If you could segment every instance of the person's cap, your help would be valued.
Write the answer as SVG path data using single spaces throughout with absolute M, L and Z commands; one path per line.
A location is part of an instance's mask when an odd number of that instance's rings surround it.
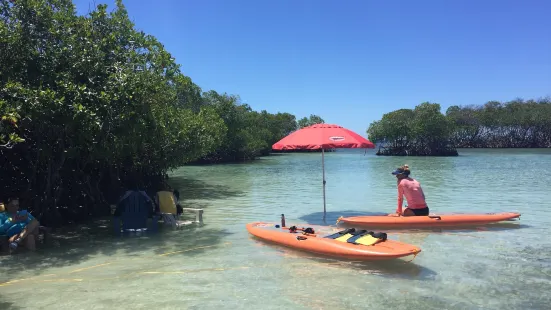
M 396 170 L 392 172 L 392 175 L 397 175 L 404 174 L 405 170 L 406 169 L 401 168 L 397 168 Z

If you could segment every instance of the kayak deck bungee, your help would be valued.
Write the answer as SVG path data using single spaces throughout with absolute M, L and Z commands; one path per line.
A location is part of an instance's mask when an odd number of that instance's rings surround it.
M 422 249 L 412 245 L 388 239 L 386 233 L 377 233 L 365 230 L 358 230 L 351 228 L 323 236 L 311 228 L 299 229 L 294 226 L 288 227 L 283 227 L 272 223 L 258 222 L 254 222 L 246 225 L 248 232 L 258 238 L 285 246 L 314 253 L 336 257 L 358 260 L 380 260 L 395 259 L 412 255 L 415 257 Z
M 363 225 L 371 227 L 386 228 L 410 228 L 433 227 L 448 227 L 471 226 L 491 224 L 520 218 L 521 214 L 513 212 L 503 212 L 501 213 L 459 214 L 447 214 L 423 216 L 390 216 L 386 215 L 372 216 L 341 217 L 337 220 L 337 224 L 341 222 L 350 225 Z

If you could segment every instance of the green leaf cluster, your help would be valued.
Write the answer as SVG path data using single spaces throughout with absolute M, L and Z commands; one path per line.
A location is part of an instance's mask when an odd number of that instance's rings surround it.
M 382 155 L 456 155 L 456 152 L 450 142 L 450 134 L 452 131 L 452 124 L 447 117 L 440 112 L 440 104 L 425 102 L 412 109 L 401 109 L 384 114 L 381 120 L 371 123 L 367 131 L 368 138 L 379 144 L 384 150 L 378 153 Z
M 300 119 L 297 121 L 299 129 L 300 128 L 302 128 L 317 124 L 324 124 L 325 122 L 320 116 L 313 114 L 312 114 L 307 118 L 308 117 L 304 117 Z

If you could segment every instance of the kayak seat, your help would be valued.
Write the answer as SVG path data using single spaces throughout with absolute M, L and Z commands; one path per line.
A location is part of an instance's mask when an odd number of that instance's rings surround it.
M 334 234 L 326 236 L 323 238 L 334 239 L 335 239 L 344 235 L 355 232 L 355 228 L 350 228 L 338 232 Z
M 387 240 L 387 234 L 381 232 L 377 233 L 370 231 L 365 233 L 354 236 L 348 239 L 347 240 L 348 243 L 370 246 Z
M 367 232 L 366 230 L 360 230 L 358 231 L 350 232 L 342 235 L 342 236 L 335 238 L 335 240 L 343 242 L 347 242 L 348 239 L 356 236 L 361 235 Z

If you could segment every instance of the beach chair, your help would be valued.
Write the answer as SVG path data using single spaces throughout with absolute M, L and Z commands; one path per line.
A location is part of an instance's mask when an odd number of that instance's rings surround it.
M 145 192 L 139 191 L 128 191 L 120 200 L 117 207 L 120 209 L 120 214 L 115 213 L 113 217 L 113 224 L 114 232 L 118 234 L 118 233 L 131 231 L 144 230 L 155 232 L 158 228 L 158 224 L 159 216 L 154 214 L 152 216 L 152 220 L 149 228 L 147 224 L 149 216 L 152 212 L 152 202 Z
M 180 219 L 178 215 L 170 213 L 161 213 L 161 217 L 163 221 L 166 225 L 170 226 L 173 228 L 179 228 L 184 225 L 184 223 L 180 221 Z
M 178 201 L 173 192 L 164 190 L 157 192 L 155 198 L 155 202 L 159 208 L 159 212 L 164 223 L 169 226 L 173 228 L 179 228 L 190 223 L 183 221 L 181 221 L 177 211 L 177 205 Z

